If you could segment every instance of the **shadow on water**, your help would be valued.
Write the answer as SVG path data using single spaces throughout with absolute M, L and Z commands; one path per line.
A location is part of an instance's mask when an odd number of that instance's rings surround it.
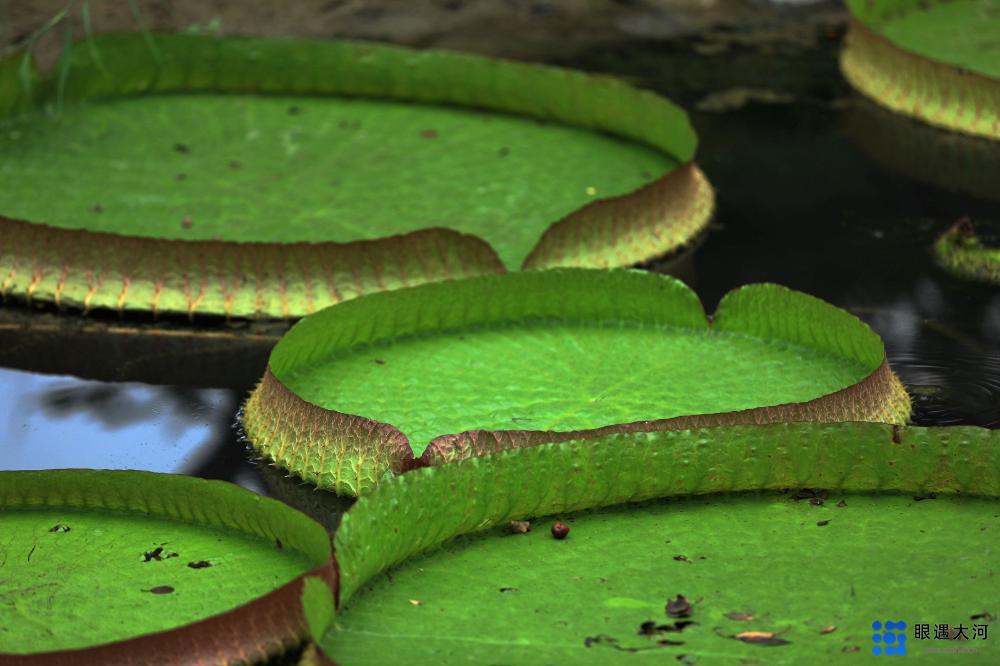
M 718 210 L 710 232 L 694 253 L 680 258 L 671 267 L 696 288 L 710 312 L 726 291 L 749 282 L 775 282 L 813 294 L 856 313 L 884 338 L 891 363 L 914 397 L 915 423 L 1000 426 L 1000 290 L 959 280 L 936 268 L 929 250 L 936 236 L 962 215 L 990 225 L 1000 225 L 998 205 L 984 196 L 1000 158 L 994 145 L 958 140 L 884 112 L 851 93 L 837 71 L 836 55 L 842 26 L 822 24 L 783 42 L 772 34 L 757 42 L 723 32 L 671 42 L 628 41 L 557 63 L 620 75 L 670 96 L 690 109 L 701 139 L 698 160 L 718 191 Z M 61 314 L 8 306 L 0 309 L 0 366 L 0 392 L 11 397 L 0 409 L 5 468 L 82 466 L 142 468 L 233 480 L 259 492 L 270 491 L 330 524 L 330 511 L 340 511 L 339 503 L 269 467 L 258 471 L 231 426 L 236 410 L 263 371 L 269 350 L 288 324 L 193 325 L 175 322 L 152 323 L 111 316 Z M 893 147 L 920 140 L 934 157 L 908 156 L 906 160 L 949 159 L 972 167 L 907 169 Z

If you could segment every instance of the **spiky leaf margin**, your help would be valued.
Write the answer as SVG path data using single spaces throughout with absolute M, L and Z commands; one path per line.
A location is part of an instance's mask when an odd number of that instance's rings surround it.
M 894 111 L 916 117 L 925 122 L 949 129 L 1000 141 L 1000 80 L 982 73 L 968 71 L 902 48 L 877 32 L 870 26 L 876 21 L 887 16 L 917 10 L 926 4 L 926 0 L 848 0 L 847 4 L 852 14 L 840 61 L 843 74 L 854 87 L 876 102 Z
M 297 323 L 273 350 L 266 373 L 246 403 L 241 419 L 249 441 L 260 454 L 321 488 L 354 497 L 369 491 L 387 474 L 400 474 L 414 468 L 567 439 L 602 437 L 610 433 L 685 429 L 704 426 L 792 421 L 870 421 L 905 423 L 910 413 L 909 396 L 888 365 L 880 338 L 855 317 L 818 299 L 773 284 L 747 285 L 724 296 L 710 325 L 696 295 L 679 280 L 636 271 L 597 271 L 581 269 L 557 269 L 548 271 L 482 277 L 375 295 L 331 308 Z M 519 321 L 542 317 L 572 321 L 621 320 L 741 333 L 764 339 L 778 339 L 860 362 L 870 373 L 857 384 L 809 401 L 754 408 L 740 411 L 620 424 L 584 431 L 475 430 L 436 437 L 417 460 L 405 435 L 392 424 L 327 409 L 304 400 L 282 382 L 282 377 L 339 350 L 403 336 L 465 326 Z
M 374 574 L 459 535 L 486 529 L 508 521 L 583 510 L 657 498 L 760 490 L 808 488 L 852 492 L 940 493 L 1000 497 L 1000 433 L 975 427 L 922 428 L 870 423 L 811 424 L 789 423 L 729 426 L 643 433 L 618 433 L 509 451 L 443 466 L 422 469 L 392 480 L 361 499 L 346 513 L 334 540 L 341 581 L 338 609 Z

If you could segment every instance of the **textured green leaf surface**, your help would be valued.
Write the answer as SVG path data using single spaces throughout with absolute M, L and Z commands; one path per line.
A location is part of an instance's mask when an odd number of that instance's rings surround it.
M 288 386 L 308 401 L 340 412 L 359 414 L 395 425 L 408 437 L 417 456 L 435 436 L 475 429 L 520 429 L 567 431 L 684 415 L 734 411 L 767 405 L 806 401 L 841 389 L 863 379 L 871 370 L 860 363 L 782 341 L 671 327 L 641 327 L 635 323 L 592 322 L 507 324 L 487 329 L 459 330 L 355 350 L 328 362 L 306 367 L 285 379 Z
M 852 653 L 871 654 L 871 621 L 904 620 L 913 623 L 985 624 L 984 612 L 996 617 L 1000 586 L 994 576 L 1000 520 L 1000 440 L 994 432 L 973 428 L 922 429 L 875 424 L 780 424 L 610 436 L 600 440 L 550 444 L 413 472 L 381 486 L 349 510 L 336 537 L 344 607 L 322 646 L 339 664 L 370 663 L 401 654 L 411 663 L 559 664 L 688 661 L 699 663 L 843 663 Z M 692 601 L 691 625 L 651 636 L 638 635 L 642 622 L 673 625 L 663 606 L 678 593 Z M 509 520 L 544 515 L 527 535 L 512 535 L 495 528 Z M 747 644 L 733 637 L 744 631 L 770 632 L 788 643 L 776 645 Z M 566 541 L 554 541 L 547 530 L 556 516 L 568 520 L 572 530 Z M 482 531 L 416 557 L 386 575 L 376 573 L 460 534 Z M 827 489 L 830 493 L 772 493 L 716 495 L 712 492 L 787 489 Z M 989 663 L 995 655 L 986 641 L 969 663 Z M 705 497 L 629 505 L 623 502 L 692 495 Z M 927 664 L 941 655 L 919 657 L 924 646 L 909 643 L 910 655 Z M 659 640 L 681 641 L 684 645 L 660 645 Z
M 231 485 L 181 477 L 134 472 L 53 471 L 0 473 L 0 569 L 4 583 L 0 590 L 0 653 L 28 653 L 82 648 L 171 629 L 222 613 L 269 593 L 324 562 L 330 553 L 324 530 L 300 513 Z M 258 637 L 247 636 L 250 645 Z
M 477 429 L 564 432 L 695 414 L 714 414 L 814 400 L 857 384 L 876 371 L 885 360 L 881 340 L 859 320 L 825 303 L 776 285 L 752 285 L 727 294 L 710 326 L 695 294 L 677 279 L 634 271 L 613 272 L 565 269 L 454 281 L 357 299 L 302 320 L 278 343 L 269 361 L 270 372 L 309 409 L 372 420 L 398 429 L 418 456 L 435 437 Z M 278 422 L 286 415 L 263 388 L 249 400 L 245 420 L 251 440 L 271 455 L 269 439 L 300 427 Z M 318 438 L 336 440 L 338 435 L 316 421 L 306 427 Z M 887 420 L 897 420 L 894 396 L 881 396 Z M 333 466 L 343 464 L 331 445 L 325 453 Z M 268 433 L 261 420 L 272 421 L 275 432 Z
M 677 166 L 673 158 L 651 148 L 590 131 L 492 112 L 332 97 L 258 97 L 242 95 L 163 95 L 110 100 L 68 108 L 56 116 L 33 115 L 6 122 L 0 133 L 0 172 L 6 186 L 0 190 L 0 212 L 7 216 L 56 226 L 173 239 L 289 242 L 350 241 L 378 238 L 431 227 L 447 227 L 487 239 L 510 268 L 519 266 L 548 226 L 592 200 L 629 193 Z M 74 183 L 59 196 L 50 196 L 52 182 Z
M 876 26 L 882 34 L 903 48 L 955 66 L 1000 78 L 1000 50 L 996 47 L 1000 39 L 1000 5 L 994 0 L 949 0 L 944 2 L 914 3 L 912 10 L 884 17 Z
M 302 593 L 302 602 L 303 610 L 308 626 L 310 635 L 313 639 L 322 636 L 330 625 L 335 614 L 335 604 L 332 591 L 325 581 L 318 577 L 310 577 L 305 578 Z

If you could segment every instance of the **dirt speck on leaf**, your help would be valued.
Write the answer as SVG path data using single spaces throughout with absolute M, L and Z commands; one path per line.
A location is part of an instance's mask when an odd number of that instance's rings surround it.
M 686 617 L 690 615 L 693 609 L 689 601 L 684 595 L 678 594 L 676 598 L 668 600 L 665 609 L 666 613 L 671 617 Z
M 819 633 L 823 635 L 829 634 L 833 632 L 837 629 L 836 625 L 829 625 L 822 627 Z
M 57 524 L 48 530 L 51 533 L 55 533 L 57 532 L 66 533 L 72 530 L 68 525 L 61 524 Z
M 772 632 L 754 631 L 747 631 L 736 634 L 733 638 L 749 644 L 772 646 L 777 646 L 790 644 L 790 641 L 782 639 Z
M 173 586 L 164 585 L 163 586 L 159 586 L 149 589 L 148 591 L 154 594 L 167 594 L 175 592 Z
M 188 567 L 194 569 L 199 569 L 211 567 L 213 565 L 209 562 L 204 560 L 200 560 L 202 561 L 190 562 L 187 565 Z
M 174 143 L 174 151 L 181 154 L 190 154 L 190 147 L 183 143 Z
M 725 617 L 731 620 L 738 621 L 749 621 L 754 619 L 754 615 L 750 613 L 742 612 L 732 612 L 725 614 Z
M 825 520 L 821 520 L 817 522 L 817 526 L 825 526 L 829 524 L 831 520 L 827 519 Z
M 679 620 L 672 623 L 658 625 L 653 621 L 646 621 L 641 624 L 637 634 L 649 636 L 663 633 L 678 633 L 683 631 L 689 626 L 697 624 L 696 622 L 688 620 Z
M 438 137 L 438 132 L 434 129 L 425 129 L 420 132 L 420 137 L 427 139 L 434 139 Z
M 161 561 L 163 559 L 162 554 L 164 549 L 160 545 L 151 551 L 144 552 L 143 557 L 144 557 L 143 562 L 157 561 Z
M 508 523 L 508 531 L 513 534 L 525 534 L 531 530 L 531 526 L 530 521 L 514 520 Z

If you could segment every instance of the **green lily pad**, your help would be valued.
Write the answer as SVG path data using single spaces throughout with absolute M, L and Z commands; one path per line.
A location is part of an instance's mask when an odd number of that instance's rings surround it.
M 841 60 L 842 70 L 852 85 L 878 103 L 894 111 L 914 116 L 928 123 L 963 132 L 1000 140 L 1000 52 L 995 48 L 1000 36 L 1000 8 L 994 0 L 847 0 L 853 16 Z
M 695 238 L 707 223 L 712 207 L 712 188 L 691 161 L 697 140 L 684 112 L 665 99 L 614 80 L 556 68 L 375 44 L 156 34 L 151 45 L 140 34 L 103 35 L 86 48 L 72 47 L 55 74 L 24 80 L 23 54 L 0 61 L 0 168 L 6 186 L 0 192 L 0 292 L 70 306 L 265 317 L 297 317 L 363 293 L 519 267 L 632 265 L 671 252 Z M 52 197 L 52 182 L 74 183 Z
M 272 656 L 308 637 L 309 625 L 322 622 L 322 609 L 304 614 L 301 598 L 305 578 L 320 580 L 328 590 L 335 582 L 328 535 L 321 526 L 285 505 L 226 483 L 142 472 L 59 470 L 35 472 L 0 472 L 0 564 L 5 582 L 0 592 L 0 613 L 5 618 L 0 633 L 0 662 L 47 660 L 51 663 L 111 663 L 126 659 L 184 663 L 226 663 Z
M 941 663 L 926 648 L 942 644 L 914 639 L 914 624 L 962 626 L 971 640 L 973 628 L 995 622 L 1000 586 L 993 575 L 1000 521 L 1000 433 L 978 428 L 910 428 L 881 424 L 796 424 L 723 427 L 671 432 L 616 434 L 501 453 L 402 475 L 360 499 L 345 516 L 334 541 L 341 578 L 340 613 L 320 644 L 329 657 L 343 665 L 399 660 L 414 664 L 467 663 L 539 664 L 544 663 L 840 663 L 856 652 L 872 654 L 872 622 L 906 621 L 907 653 L 921 663 Z M 519 535 L 504 527 L 508 521 L 531 518 L 532 531 Z M 559 518 L 572 528 L 564 540 L 555 540 L 548 529 Z M 988 641 L 968 642 L 984 661 L 992 657 Z
M 977 235 L 971 221 L 966 217 L 957 222 L 938 238 L 934 246 L 934 252 L 939 265 L 957 276 L 973 280 L 995 284 L 1000 284 L 1000 247 L 986 246 Z
M 582 431 L 653 429 L 791 420 L 867 420 L 902 423 L 909 417 L 909 398 L 887 364 L 881 339 L 857 318 L 817 299 L 776 285 L 751 285 L 731 292 L 722 300 L 710 324 L 695 294 L 677 279 L 644 272 L 560 269 L 467 279 L 366 296 L 307 317 L 292 327 L 272 351 L 267 373 L 245 405 L 242 422 L 255 450 L 315 485 L 353 496 L 372 488 L 384 474 L 509 448 L 569 438 Z

